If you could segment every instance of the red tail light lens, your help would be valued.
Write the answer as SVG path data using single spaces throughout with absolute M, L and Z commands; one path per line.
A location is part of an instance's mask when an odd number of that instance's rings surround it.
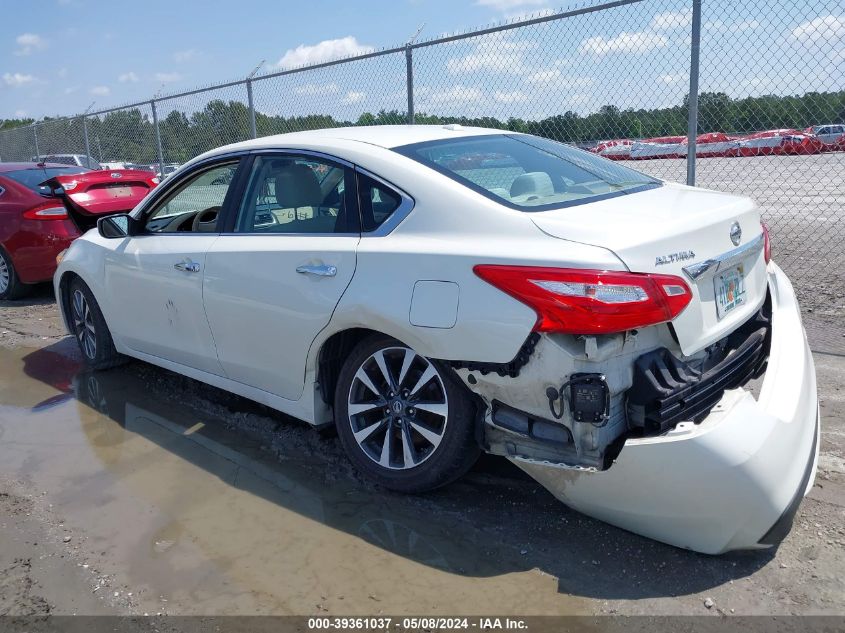
M 50 202 L 35 206 L 27 210 L 23 214 L 24 218 L 32 220 L 60 220 L 68 218 L 67 210 L 62 206 L 58 205 L 54 202 Z
M 579 334 L 603 334 L 619 332 L 669 321 L 679 315 L 690 302 L 692 295 L 688 285 L 680 277 L 665 275 L 591 270 L 492 265 L 476 265 L 473 270 L 479 277 L 534 309 L 539 317 L 533 330 Z
M 764 260 L 767 265 L 771 260 L 771 248 L 770 233 L 769 228 L 765 222 L 761 222 L 762 230 L 764 238 Z

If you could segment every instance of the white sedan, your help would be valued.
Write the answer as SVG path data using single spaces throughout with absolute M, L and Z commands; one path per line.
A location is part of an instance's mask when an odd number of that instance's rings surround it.
M 354 466 L 387 488 L 414 493 L 442 486 L 465 474 L 482 450 L 511 459 L 567 504 L 608 522 L 677 546 L 708 553 L 774 546 L 789 529 L 799 503 L 814 482 L 819 436 L 815 374 L 793 289 L 783 272 L 769 260 L 768 235 L 755 204 L 745 198 L 663 182 L 588 153 L 531 135 L 449 125 L 338 128 L 260 138 L 207 152 L 181 168 L 128 215 L 107 217 L 68 249 L 55 276 L 55 289 L 66 323 L 91 367 L 103 369 L 131 356 L 222 388 L 317 425 L 334 424 Z

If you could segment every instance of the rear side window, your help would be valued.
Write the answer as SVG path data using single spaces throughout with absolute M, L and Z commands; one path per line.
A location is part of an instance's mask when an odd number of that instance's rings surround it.
M 396 151 L 438 171 L 482 194 L 509 207 L 525 211 L 541 211 L 564 207 L 659 186 L 660 181 L 608 160 L 560 143 L 529 135 L 507 135 L 503 134 L 438 140 L 399 147 Z
M 49 187 L 44 187 L 38 186 L 43 182 L 59 175 L 76 174 L 88 171 L 87 169 L 79 167 L 61 167 L 59 168 L 34 168 L 8 172 L 4 172 L 3 175 L 17 182 L 31 190 L 39 194 L 49 195 L 51 192 Z
M 361 214 L 363 232 L 371 232 L 378 228 L 398 209 L 402 202 L 400 194 L 372 178 L 359 172 L 358 177 L 359 203 Z

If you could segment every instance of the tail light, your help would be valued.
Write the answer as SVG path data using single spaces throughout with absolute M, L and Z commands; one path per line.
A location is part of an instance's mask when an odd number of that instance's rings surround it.
M 764 260 L 767 265 L 771 260 L 771 248 L 770 233 L 769 228 L 765 222 L 761 222 L 762 231 L 764 239 Z
M 40 204 L 27 210 L 22 214 L 24 218 L 32 220 L 60 220 L 69 218 L 65 207 L 59 205 L 55 202 L 49 202 Z
M 692 296 L 689 286 L 678 276 L 593 270 L 495 265 L 476 265 L 473 270 L 479 277 L 534 309 L 539 316 L 533 330 L 579 334 L 603 334 L 619 332 L 669 321 L 678 316 L 690 302 Z

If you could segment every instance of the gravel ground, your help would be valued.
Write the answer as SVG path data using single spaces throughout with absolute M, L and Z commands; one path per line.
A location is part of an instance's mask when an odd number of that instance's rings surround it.
M 0 614 L 285 614 L 438 614 L 477 613 L 576 614 L 844 614 L 845 603 L 845 358 L 825 353 L 816 355 L 823 422 L 820 469 L 815 488 L 802 504 L 792 532 L 777 551 L 732 553 L 718 558 L 694 554 L 627 533 L 569 510 L 505 461 L 484 458 L 471 474 L 447 489 L 419 497 L 403 497 L 377 489 L 353 473 L 336 440 L 257 404 L 138 361 L 98 375 L 82 371 L 73 341 L 64 334 L 47 287 L 26 302 L 0 303 L 0 522 Z

